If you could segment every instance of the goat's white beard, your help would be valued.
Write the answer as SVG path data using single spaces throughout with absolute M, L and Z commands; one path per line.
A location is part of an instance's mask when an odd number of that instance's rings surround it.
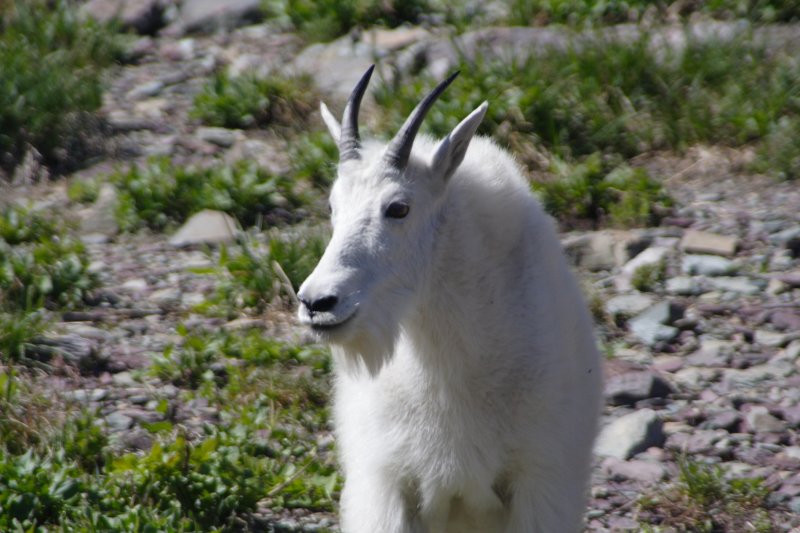
M 330 344 L 337 367 L 350 376 L 357 376 L 365 373 L 374 378 L 385 365 L 389 363 L 394 353 L 395 346 L 400 330 L 399 322 L 393 321 L 384 321 L 370 320 L 369 323 L 363 325 L 359 331 L 345 342 L 338 344 Z

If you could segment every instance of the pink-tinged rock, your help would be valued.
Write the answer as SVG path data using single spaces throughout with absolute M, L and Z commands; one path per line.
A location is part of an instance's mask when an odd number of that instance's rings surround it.
M 737 246 L 737 239 L 734 237 L 693 230 L 690 230 L 685 233 L 680 245 L 682 250 L 689 253 L 699 253 L 725 256 L 730 257 L 735 254 Z
M 779 419 L 770 413 L 768 408 L 764 406 L 752 406 L 745 414 L 745 421 L 746 429 L 754 433 L 759 433 L 782 432 L 786 430 L 786 422 Z
M 777 330 L 784 331 L 800 331 L 800 312 L 788 309 L 780 309 L 770 314 L 770 321 Z
M 662 464 L 651 461 L 635 460 L 625 461 L 614 458 L 607 458 L 603 463 L 603 468 L 607 473 L 609 480 L 614 481 L 634 481 L 646 484 L 652 484 L 662 480 L 666 477 L 666 469 Z

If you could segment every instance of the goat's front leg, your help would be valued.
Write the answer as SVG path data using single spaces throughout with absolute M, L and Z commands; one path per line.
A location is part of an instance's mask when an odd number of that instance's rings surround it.
M 343 533 L 424 533 L 415 506 L 404 493 L 402 486 L 398 481 L 376 471 L 361 470 L 347 475 L 340 501 L 341 528 Z

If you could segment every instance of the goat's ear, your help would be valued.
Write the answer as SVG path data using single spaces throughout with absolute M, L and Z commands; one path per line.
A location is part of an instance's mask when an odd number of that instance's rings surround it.
M 320 102 L 320 109 L 323 121 L 334 140 L 338 144 L 341 134 L 341 125 L 328 108 L 324 102 Z
M 488 108 L 488 102 L 484 101 L 479 107 L 457 125 L 455 129 L 444 139 L 438 145 L 434 153 L 431 166 L 434 175 L 446 181 L 451 176 L 462 162 L 470 142 L 483 118 Z

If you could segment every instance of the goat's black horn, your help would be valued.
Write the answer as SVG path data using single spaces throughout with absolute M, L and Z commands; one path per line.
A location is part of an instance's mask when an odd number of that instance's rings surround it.
M 430 108 L 437 99 L 459 74 L 457 70 L 429 93 L 416 107 L 409 116 L 401 128 L 392 140 L 387 148 L 386 157 L 388 162 L 396 168 L 401 169 L 405 169 L 409 159 L 414 140 L 425 117 Z
M 374 69 L 376 65 L 373 65 L 368 68 L 354 88 L 348 99 L 346 106 L 343 113 L 340 136 L 338 143 L 340 162 L 352 159 L 360 159 L 360 150 L 361 146 L 358 128 L 358 118 L 359 110 L 362 98 L 365 92 Z

